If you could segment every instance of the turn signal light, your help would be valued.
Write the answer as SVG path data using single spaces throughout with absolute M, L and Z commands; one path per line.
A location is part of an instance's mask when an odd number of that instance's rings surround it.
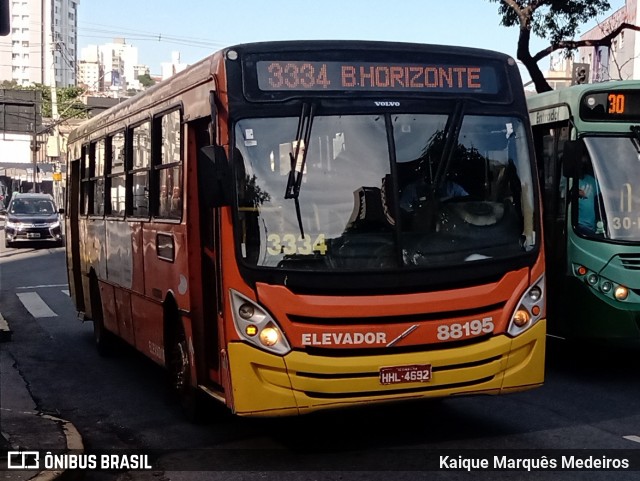
M 581 265 L 576 267 L 576 272 L 579 276 L 583 276 L 587 274 L 587 268 L 584 266 Z
M 253 325 L 251 325 L 246 327 L 245 332 L 247 335 L 252 337 L 256 335 L 258 330 L 257 331 L 257 327 Z

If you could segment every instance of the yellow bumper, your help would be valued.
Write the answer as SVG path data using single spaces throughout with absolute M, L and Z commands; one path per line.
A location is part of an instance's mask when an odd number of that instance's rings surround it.
M 421 352 L 347 357 L 317 356 L 298 351 L 292 352 L 283 357 L 269 354 L 243 343 L 230 343 L 228 351 L 235 413 L 246 416 L 265 416 L 296 415 L 323 409 L 374 403 L 469 394 L 498 394 L 525 390 L 541 385 L 544 380 L 544 367 L 546 320 L 541 320 L 529 330 L 514 339 L 501 335 L 470 346 Z M 414 364 L 432 364 L 432 381 L 387 385 L 380 384 L 379 371 L 381 367 L 411 365 Z

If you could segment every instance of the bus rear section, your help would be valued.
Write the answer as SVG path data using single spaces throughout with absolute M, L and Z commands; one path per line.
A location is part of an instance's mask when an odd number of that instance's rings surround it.
M 233 409 L 240 415 L 272 415 L 302 413 L 323 408 L 467 394 L 498 394 L 538 387 L 544 379 L 545 321 L 544 258 L 540 235 L 540 210 L 524 94 L 514 61 L 497 54 L 440 47 L 357 44 L 305 44 L 304 50 L 284 42 L 277 51 L 270 46 L 242 46 L 226 51 L 230 175 L 234 191 L 228 204 L 229 222 L 221 222 L 222 275 L 227 335 L 226 352 Z

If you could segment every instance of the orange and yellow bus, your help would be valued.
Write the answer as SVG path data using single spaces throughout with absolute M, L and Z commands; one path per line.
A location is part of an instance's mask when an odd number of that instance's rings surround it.
M 69 284 L 80 318 L 93 320 L 97 347 L 105 349 L 118 337 L 167 369 L 174 389 L 188 405 L 196 393 L 207 393 L 243 417 L 300 414 L 326 408 L 468 394 L 501 394 L 532 388 L 543 384 L 546 320 L 540 202 L 525 95 L 515 60 L 500 53 L 458 47 L 359 41 L 303 41 L 246 44 L 226 48 L 83 124 L 70 135 L 66 217 Z

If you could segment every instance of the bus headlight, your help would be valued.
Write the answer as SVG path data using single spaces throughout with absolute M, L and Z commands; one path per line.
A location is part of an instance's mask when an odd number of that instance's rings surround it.
M 621 301 L 627 299 L 629 292 L 627 288 L 621 285 L 620 285 L 615 289 L 614 294 L 615 298 L 619 301 Z
M 516 336 L 533 326 L 542 316 L 544 312 L 545 301 L 544 297 L 544 276 L 542 276 L 531 286 L 530 286 L 521 298 L 512 316 L 508 329 L 508 333 L 512 336 Z
M 245 296 L 234 290 L 230 290 L 230 295 L 234 325 L 239 336 L 246 341 L 259 348 L 275 354 L 283 355 L 288 353 L 291 349 L 283 332 L 276 322 L 268 312 L 258 304 Z
M 269 325 L 262 329 L 259 337 L 262 344 L 267 347 L 271 347 L 277 344 L 280 339 L 281 335 L 278 329 L 274 325 Z

